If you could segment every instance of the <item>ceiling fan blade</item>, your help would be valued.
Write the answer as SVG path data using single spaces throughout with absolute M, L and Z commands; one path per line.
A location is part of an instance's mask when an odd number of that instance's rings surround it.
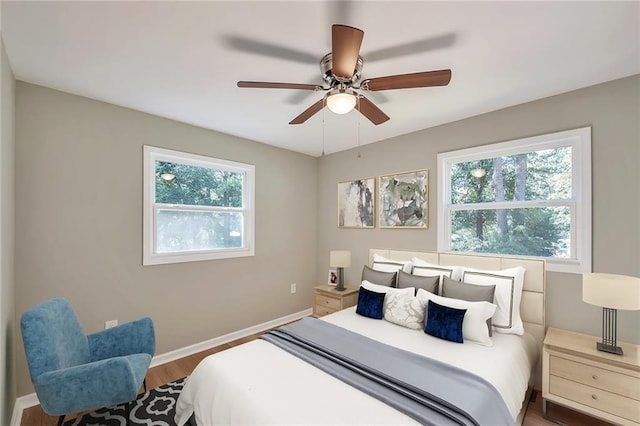
M 359 94 L 359 99 L 356 104 L 355 108 L 375 125 L 378 125 L 385 122 L 389 120 L 388 116 L 367 98 Z
M 307 109 L 291 121 L 289 124 L 302 124 L 315 114 L 321 110 L 324 106 L 325 99 L 323 98 L 312 105 Z
M 332 27 L 332 72 L 334 76 L 345 79 L 350 80 L 353 76 L 359 54 L 364 32 L 356 28 L 344 25 L 334 24 Z
M 451 69 L 414 73 L 375 78 L 366 80 L 362 82 L 361 87 L 366 90 L 374 91 L 411 88 L 439 86 L 445 86 L 450 82 L 451 76 Z
M 243 81 L 238 81 L 237 86 L 241 88 L 266 88 L 285 89 L 289 89 L 312 90 L 312 91 L 319 90 L 323 90 L 322 86 L 311 84 L 289 83 L 267 82 Z

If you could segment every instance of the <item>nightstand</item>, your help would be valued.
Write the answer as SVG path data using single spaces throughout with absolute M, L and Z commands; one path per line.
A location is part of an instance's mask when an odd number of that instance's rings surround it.
M 624 355 L 616 355 L 596 350 L 596 342 L 601 341 L 599 337 L 550 328 L 545 337 L 543 351 L 543 412 L 546 417 L 547 400 L 614 423 L 624 425 L 640 425 L 640 346 L 618 341 L 618 345 L 623 348 Z
M 314 287 L 314 294 L 313 317 L 321 317 L 358 304 L 357 303 L 359 287 L 354 287 L 344 286 L 347 288 L 343 291 L 336 291 L 334 286 L 322 285 Z

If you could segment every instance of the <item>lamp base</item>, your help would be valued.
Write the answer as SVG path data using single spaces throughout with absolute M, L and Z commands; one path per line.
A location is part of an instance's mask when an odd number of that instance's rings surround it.
M 602 338 L 602 342 L 597 342 L 596 348 L 600 351 L 619 355 L 623 355 L 623 351 L 621 347 L 617 346 L 617 310 L 612 308 L 603 307 L 602 320 L 602 327 L 603 331 Z
M 335 289 L 337 291 L 344 291 L 347 289 L 344 285 L 344 268 L 342 267 L 338 267 L 337 270 L 337 285 Z
M 619 355 L 623 355 L 623 351 L 621 347 L 618 346 L 608 345 L 601 342 L 597 342 L 597 350 L 601 351 L 615 354 Z

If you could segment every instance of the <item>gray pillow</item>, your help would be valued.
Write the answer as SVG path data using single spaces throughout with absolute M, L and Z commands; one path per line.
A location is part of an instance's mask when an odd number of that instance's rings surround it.
M 372 283 L 385 286 L 394 287 L 395 285 L 397 272 L 387 272 L 377 271 L 371 268 L 366 265 L 364 265 L 362 273 L 362 281 L 366 280 Z
M 423 276 L 413 275 L 400 270 L 399 272 L 398 270 L 397 285 L 398 288 L 402 288 L 415 287 L 417 295 L 418 288 L 421 288 L 429 292 L 437 295 L 438 293 L 439 276 Z
M 494 302 L 495 285 L 478 285 L 463 283 L 443 276 L 442 296 L 445 297 L 458 299 L 472 302 L 481 301 Z M 489 336 L 492 336 L 492 327 L 491 318 L 488 318 L 487 323 L 489 332 Z

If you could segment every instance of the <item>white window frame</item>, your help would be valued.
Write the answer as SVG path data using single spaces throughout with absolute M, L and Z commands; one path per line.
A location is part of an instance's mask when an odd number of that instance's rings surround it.
M 480 209 L 484 207 L 501 208 L 570 206 L 572 211 L 571 220 L 571 252 L 569 258 L 545 257 L 547 271 L 578 273 L 591 272 L 592 265 L 591 176 L 591 127 L 576 129 L 471 148 L 438 154 L 437 158 L 438 164 L 437 233 L 437 243 L 438 251 L 451 252 L 451 213 L 458 210 Z M 572 193 L 570 199 L 495 203 L 476 203 L 472 206 L 456 206 L 451 204 L 451 169 L 454 164 L 459 163 L 519 154 L 535 151 L 558 148 L 570 146 L 572 153 Z M 518 257 L 532 257 L 530 256 L 514 256 Z
M 143 151 L 143 265 L 154 265 L 242 257 L 255 256 L 255 216 L 254 212 L 255 198 L 255 166 L 241 163 L 145 145 Z M 243 242 L 242 247 L 167 253 L 159 253 L 155 251 L 156 244 L 157 216 L 156 212 L 158 208 L 170 208 L 178 210 L 202 210 L 195 206 L 171 205 L 155 203 L 155 167 L 156 161 L 179 163 L 198 167 L 222 170 L 243 174 L 243 208 L 216 208 L 216 210 L 243 211 Z

